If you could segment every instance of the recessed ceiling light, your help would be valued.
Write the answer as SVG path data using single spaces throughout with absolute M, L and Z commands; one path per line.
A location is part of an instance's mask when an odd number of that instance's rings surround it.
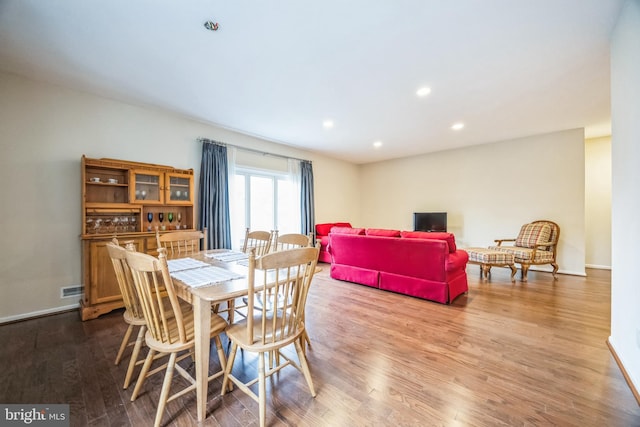
M 453 124 L 451 127 L 452 130 L 459 130 L 463 129 L 465 125 L 461 122 L 460 122 Z
M 334 122 L 331 120 L 324 120 L 323 123 L 323 127 L 327 129 L 333 128 L 334 126 Z
M 373 147 L 377 149 L 378 148 L 379 148 L 384 144 L 380 141 L 376 141 L 373 143 Z
M 422 87 L 416 92 L 417 96 L 422 97 L 423 97 L 431 93 L 431 89 L 428 87 Z

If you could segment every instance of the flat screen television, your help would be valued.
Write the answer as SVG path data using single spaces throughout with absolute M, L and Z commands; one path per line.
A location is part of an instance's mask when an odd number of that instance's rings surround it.
M 414 215 L 414 231 L 441 232 L 447 232 L 447 212 L 415 212 Z

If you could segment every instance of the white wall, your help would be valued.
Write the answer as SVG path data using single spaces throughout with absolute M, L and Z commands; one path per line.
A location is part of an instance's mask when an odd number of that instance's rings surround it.
M 611 143 L 611 137 L 603 137 L 601 138 L 587 139 L 585 143 L 585 214 L 586 236 L 586 267 L 611 269 Z
M 318 222 L 346 219 L 356 222 L 358 213 L 358 168 L 352 164 L 250 137 L 151 108 L 136 106 L 27 79 L 10 74 L 0 73 L 0 213 L 0 233 L 4 249 L 0 262 L 0 322 L 55 310 L 77 304 L 77 299 L 60 299 L 60 287 L 81 284 L 80 210 L 80 159 L 83 153 L 90 157 L 107 157 L 169 165 L 180 168 L 194 168 L 198 185 L 201 145 L 195 141 L 201 136 L 235 145 L 243 146 L 313 161 L 316 204 L 316 218 Z
M 538 219 L 548 219 L 558 223 L 561 229 L 558 258 L 560 272 L 585 275 L 584 170 L 584 133 L 582 129 L 561 132 L 488 144 L 362 166 L 361 182 L 362 190 L 362 226 L 412 229 L 412 213 L 418 211 L 448 211 L 448 230 L 456 235 L 456 240 L 461 247 L 488 246 L 497 238 L 515 238 L 522 224 Z M 539 266 L 543 270 L 550 270 L 550 266 Z
M 624 366 L 636 389 L 640 391 L 640 288 L 638 266 L 638 242 L 640 242 L 640 191 L 637 186 L 640 181 L 640 105 L 640 0 L 628 0 L 625 4 L 612 36 L 611 49 L 612 146 L 612 291 L 611 314 L 611 334 L 609 342 Z

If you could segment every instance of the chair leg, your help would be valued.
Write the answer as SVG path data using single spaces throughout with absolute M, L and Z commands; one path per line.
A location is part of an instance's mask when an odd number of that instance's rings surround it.
M 311 375 L 307 361 L 306 357 L 303 351 L 299 341 L 295 341 L 294 343 L 299 360 L 301 369 L 309 387 L 312 396 L 315 397 L 316 395 Z
M 233 324 L 234 322 L 235 304 L 235 300 L 228 300 L 227 302 L 228 314 L 228 318 L 229 324 Z
M 230 377 L 236 355 L 237 351 L 238 345 L 234 342 L 229 353 L 226 364 L 223 383 L 221 391 L 221 395 L 225 395 L 227 390 L 230 385 Z
M 557 276 L 556 275 L 559 268 L 558 264 L 554 262 L 555 263 L 551 263 L 552 267 L 553 265 L 553 272 L 552 272 L 554 280 L 557 280 Z
M 227 363 L 227 359 L 219 335 L 218 335 L 214 337 L 215 344 L 217 348 L 218 355 L 221 367 L 223 374 L 226 370 Z M 233 391 L 233 383 L 229 383 L 229 391 Z
M 259 354 L 259 367 L 258 371 L 259 379 L 259 418 L 260 426 L 263 427 L 266 425 L 266 387 L 265 366 L 264 353 Z M 299 343 L 296 340 L 296 342 L 299 347 Z
M 220 337 L 217 334 L 214 338 L 214 341 L 217 348 L 217 351 L 222 371 L 225 371 L 227 362 L 226 357 L 221 341 Z
M 312 347 L 311 344 L 310 339 L 306 330 L 306 328 L 300 339 L 301 346 L 303 351 L 306 355 L 306 349 L 307 345 L 310 349 Z
M 511 281 L 514 282 L 515 282 L 515 277 L 517 270 L 514 264 L 509 264 L 511 265 L 508 265 L 511 270 Z
M 136 385 L 132 394 L 131 401 L 134 401 L 137 397 L 140 390 L 145 380 L 154 358 L 155 351 L 150 348 L 146 358 L 137 380 Z
M 139 355 L 144 339 L 146 331 L 146 326 L 141 324 L 132 353 L 130 357 L 129 365 L 126 374 L 123 389 L 127 389 L 130 383 Z
M 169 360 L 167 366 L 162 388 L 158 404 L 154 426 L 155 427 L 159 427 L 169 394 L 177 353 L 171 352 Z
M 490 274 L 490 272 L 491 266 L 490 266 L 486 264 L 481 264 L 480 268 L 481 270 L 481 280 L 483 281 L 487 281 Z
M 522 282 L 527 282 L 527 278 L 529 266 L 528 264 L 521 264 L 522 280 Z
M 131 323 L 129 325 L 122 340 L 120 347 L 115 360 L 115 365 L 119 364 L 123 355 L 124 351 L 128 344 L 134 327 Z

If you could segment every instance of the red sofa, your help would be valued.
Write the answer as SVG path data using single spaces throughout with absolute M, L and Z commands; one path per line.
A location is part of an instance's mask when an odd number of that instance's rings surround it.
M 450 233 L 434 233 L 391 230 L 334 227 L 329 235 L 328 251 L 331 256 L 330 276 L 335 279 L 347 281 L 447 304 L 463 293 L 468 291 L 466 268 L 468 257 L 467 252 L 456 248 L 454 235 Z
M 327 248 L 329 241 L 329 233 L 333 227 L 346 227 L 350 228 L 353 226 L 347 222 L 336 222 L 334 223 L 323 223 L 315 225 L 316 237 L 316 242 L 319 241 L 321 245 L 318 259 L 320 262 L 331 263 L 331 255 L 327 252 Z

